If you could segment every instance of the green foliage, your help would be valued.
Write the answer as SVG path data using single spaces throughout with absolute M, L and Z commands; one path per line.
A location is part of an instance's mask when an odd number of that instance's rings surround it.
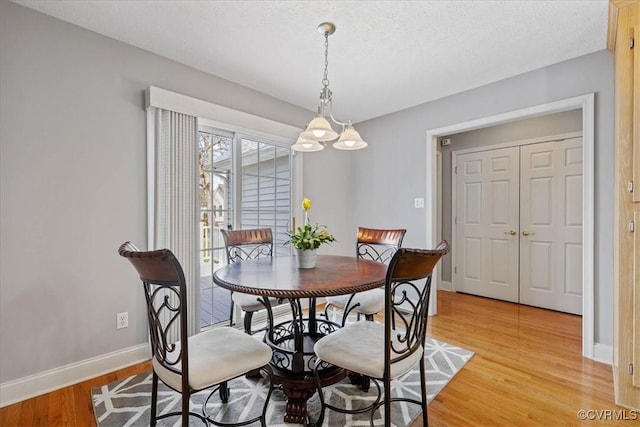
M 322 226 L 317 224 L 313 225 L 307 224 L 301 227 L 298 227 L 295 233 L 289 233 L 290 240 L 289 242 L 296 248 L 305 250 L 316 249 L 322 244 L 328 243 L 336 241 L 335 237 L 329 233 L 325 226 Z

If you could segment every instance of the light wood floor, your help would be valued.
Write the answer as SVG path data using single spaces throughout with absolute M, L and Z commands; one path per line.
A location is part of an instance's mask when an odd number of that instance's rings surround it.
M 429 405 L 430 426 L 512 426 L 607 425 L 633 426 L 640 425 L 640 414 L 633 420 L 582 422 L 577 415 L 579 410 L 605 410 L 624 411 L 614 404 L 611 367 L 581 357 L 581 317 L 460 294 L 440 292 L 438 296 L 439 315 L 430 318 L 428 336 L 472 350 L 477 353 Z M 90 399 L 90 389 L 150 369 L 146 363 L 125 369 L 10 406 L 0 409 L 0 426 L 95 426 Z M 636 413 L 628 411 L 610 415 L 609 419 L 634 418 Z M 411 427 L 419 427 L 422 423 L 419 418 Z

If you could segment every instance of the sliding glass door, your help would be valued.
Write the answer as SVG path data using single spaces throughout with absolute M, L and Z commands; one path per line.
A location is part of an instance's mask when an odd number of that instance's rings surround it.
M 231 300 L 229 292 L 213 284 L 212 275 L 219 268 L 227 264 L 223 241 L 220 230 L 225 229 L 271 228 L 274 235 L 274 256 L 291 253 L 289 247 L 284 245 L 292 213 L 292 176 L 293 168 L 292 153 L 287 143 L 281 143 L 253 136 L 245 136 L 202 126 L 199 133 L 200 197 L 200 258 L 201 328 L 220 323 L 228 323 L 231 310 Z

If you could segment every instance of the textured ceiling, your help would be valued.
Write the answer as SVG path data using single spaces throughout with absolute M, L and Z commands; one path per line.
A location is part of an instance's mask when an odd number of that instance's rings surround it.
M 335 22 L 338 31 L 329 38 L 329 78 L 334 97 L 334 113 L 337 118 L 357 122 L 382 115 L 606 48 L 608 0 L 595 0 L 427 1 L 84 1 L 63 0 L 35 1 L 13 0 L 19 4 L 268 94 L 310 110 L 317 107 L 324 63 L 323 38 L 315 28 L 323 21 Z

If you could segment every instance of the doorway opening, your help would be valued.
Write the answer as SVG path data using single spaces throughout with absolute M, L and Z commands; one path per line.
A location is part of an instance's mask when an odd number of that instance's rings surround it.
M 593 359 L 594 355 L 594 232 L 594 185 L 595 180 L 594 167 L 594 94 L 585 95 L 473 120 L 427 131 L 426 169 L 427 173 L 426 211 L 427 231 L 426 241 L 428 246 L 433 246 L 440 240 L 442 219 L 440 213 L 440 206 L 442 187 L 441 162 L 439 139 L 448 135 L 492 126 L 554 113 L 578 109 L 582 111 L 583 159 L 583 208 L 582 212 L 583 232 L 582 274 L 583 280 L 582 322 L 583 340 L 583 356 Z M 437 311 L 436 298 L 431 300 L 429 313 L 434 315 Z M 441 271 L 434 278 L 435 289 L 441 289 Z

